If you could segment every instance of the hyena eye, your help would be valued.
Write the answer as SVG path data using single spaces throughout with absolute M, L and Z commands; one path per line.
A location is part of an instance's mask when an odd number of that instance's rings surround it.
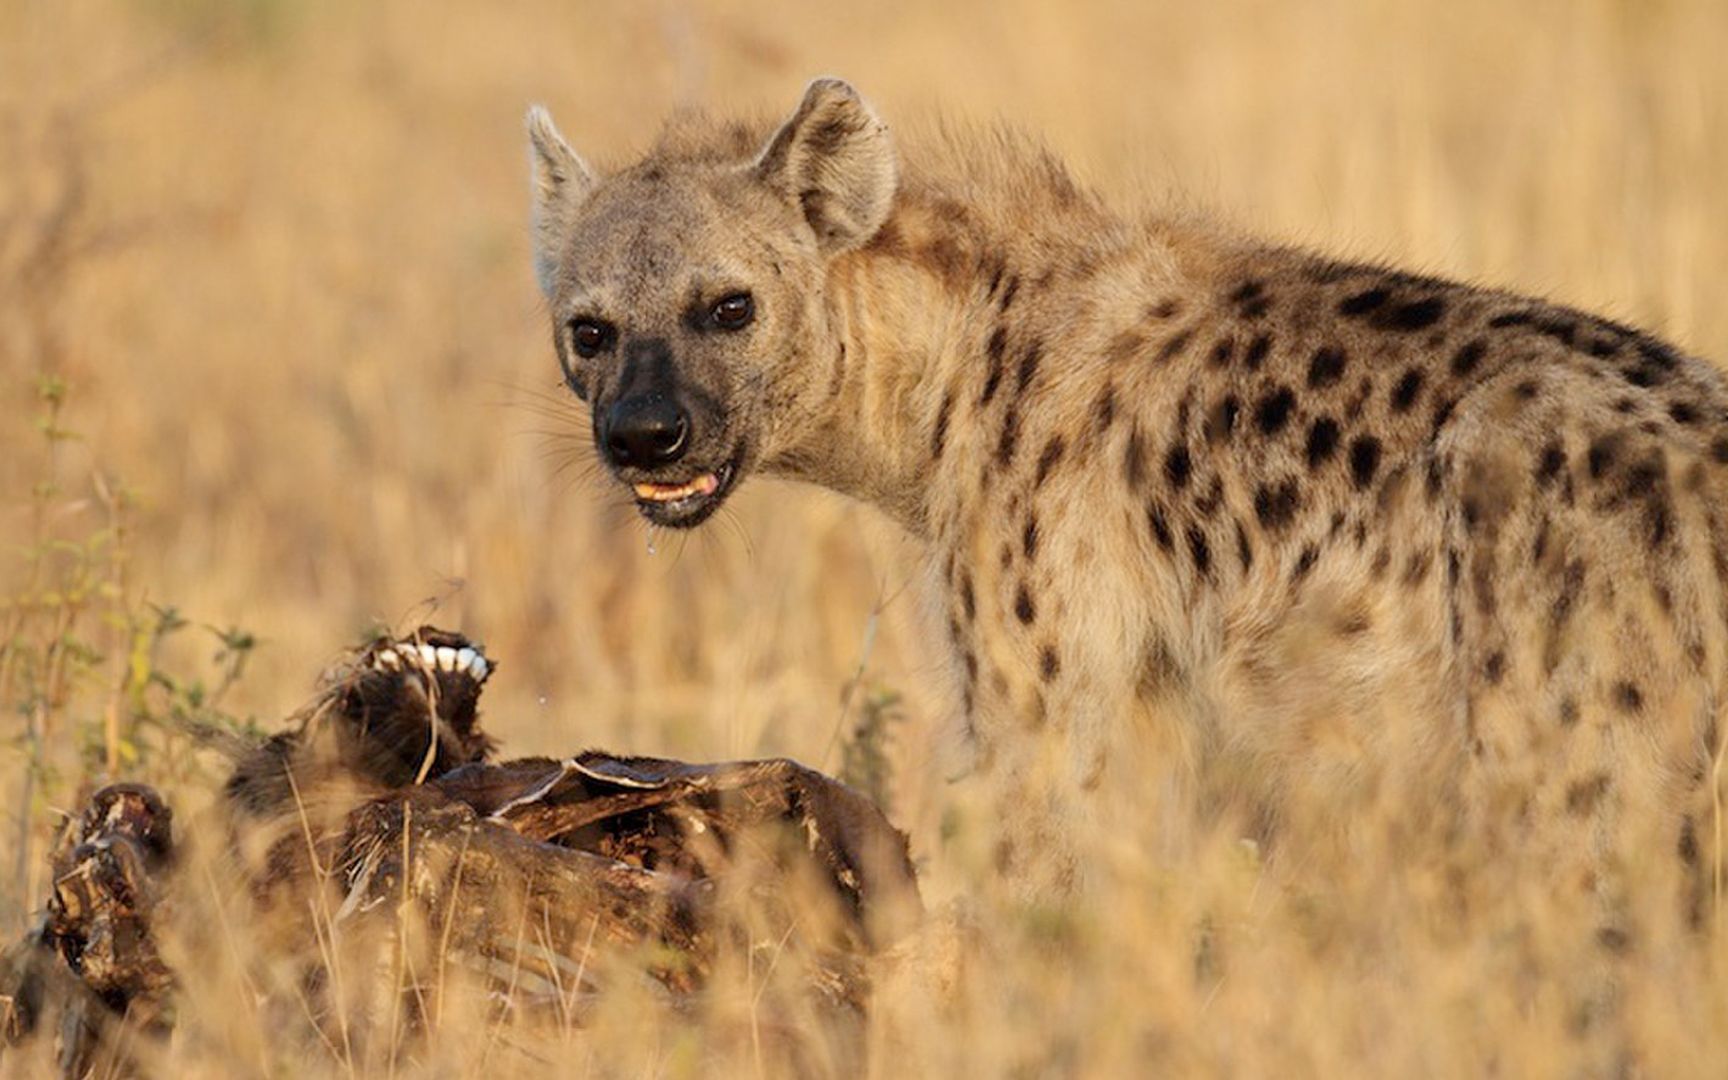
M 721 329 L 732 331 L 741 329 L 752 320 L 754 312 L 753 299 L 750 294 L 741 292 L 728 295 L 717 302 L 711 310 L 710 315 L 712 322 Z
M 612 336 L 612 329 L 610 325 L 598 321 L 586 319 L 577 319 L 571 323 L 570 329 L 572 346 L 578 355 L 585 358 L 593 358 L 608 345 Z

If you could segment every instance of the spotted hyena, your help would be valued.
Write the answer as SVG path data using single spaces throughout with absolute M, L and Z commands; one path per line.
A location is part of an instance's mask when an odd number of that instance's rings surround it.
M 1116 212 L 1080 186 L 1047 154 L 1005 134 L 948 135 L 898 153 L 886 127 L 846 83 L 821 79 L 779 127 L 677 117 L 642 161 L 603 176 L 589 169 L 539 110 L 530 112 L 537 272 L 568 386 L 590 405 L 598 450 L 652 523 L 698 525 L 753 472 L 814 482 L 874 504 L 924 543 L 940 642 L 951 658 L 955 701 L 984 773 L 1003 779 L 1006 872 L 1061 889 L 1088 872 L 1069 840 L 1112 792 L 1149 784 L 1159 765 L 1199 803 L 1234 809 L 1269 837 L 1308 807 L 1313 831 L 1349 834 L 1359 808 L 1395 806 L 1544 872 L 1603 911 L 1603 940 L 1615 943 L 1625 853 L 1656 853 L 1637 877 L 1664 880 L 1694 922 L 1708 907 L 1718 714 L 1728 659 L 1728 392 L 1716 370 L 1643 331 L 1549 302 L 1260 243 L 1190 217 Z

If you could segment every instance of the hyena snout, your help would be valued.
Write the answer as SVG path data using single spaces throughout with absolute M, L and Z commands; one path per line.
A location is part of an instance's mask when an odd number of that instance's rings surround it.
M 690 445 L 691 419 L 689 412 L 673 395 L 660 391 L 652 391 L 619 399 L 607 409 L 602 423 L 601 440 L 606 453 L 616 466 L 650 470 L 675 463 L 684 456 Z

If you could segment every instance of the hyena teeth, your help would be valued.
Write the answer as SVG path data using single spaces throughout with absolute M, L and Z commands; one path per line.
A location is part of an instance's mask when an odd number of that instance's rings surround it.
M 676 501 L 696 494 L 711 495 L 716 491 L 719 485 L 718 477 L 713 473 L 706 473 L 684 484 L 672 485 L 643 482 L 635 485 L 634 490 L 639 498 L 651 501 L 662 502 Z
M 374 667 L 381 669 L 400 670 L 400 658 L 394 649 L 387 648 L 378 652 L 374 659 Z
M 481 655 L 476 654 L 468 666 L 469 669 L 477 680 L 484 680 L 488 674 L 489 668 L 487 660 Z
M 456 667 L 456 649 L 447 646 L 439 647 L 435 650 L 436 659 L 438 668 L 445 671 L 454 671 Z
M 422 644 L 418 646 L 418 654 L 421 661 L 426 667 L 431 668 L 436 667 L 437 661 L 437 653 L 435 648 L 428 644 Z
M 457 670 L 466 670 L 471 668 L 473 660 L 476 655 L 475 650 L 471 648 L 465 647 L 456 651 L 455 658 L 455 665 Z

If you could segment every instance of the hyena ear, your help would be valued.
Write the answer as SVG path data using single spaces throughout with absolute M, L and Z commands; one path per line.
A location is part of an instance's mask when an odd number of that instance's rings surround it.
M 546 109 L 537 105 L 527 111 L 526 124 L 530 142 L 530 166 L 532 182 L 532 218 L 535 272 L 543 293 L 551 298 L 566 236 L 575 214 L 594 184 L 594 178 L 588 167 L 560 135 Z
M 894 149 L 885 125 L 847 82 L 836 79 L 818 79 L 810 84 L 799 107 L 763 149 L 753 167 L 769 187 L 800 207 L 824 251 L 832 255 L 868 242 L 886 220 L 897 187 L 898 171 Z

